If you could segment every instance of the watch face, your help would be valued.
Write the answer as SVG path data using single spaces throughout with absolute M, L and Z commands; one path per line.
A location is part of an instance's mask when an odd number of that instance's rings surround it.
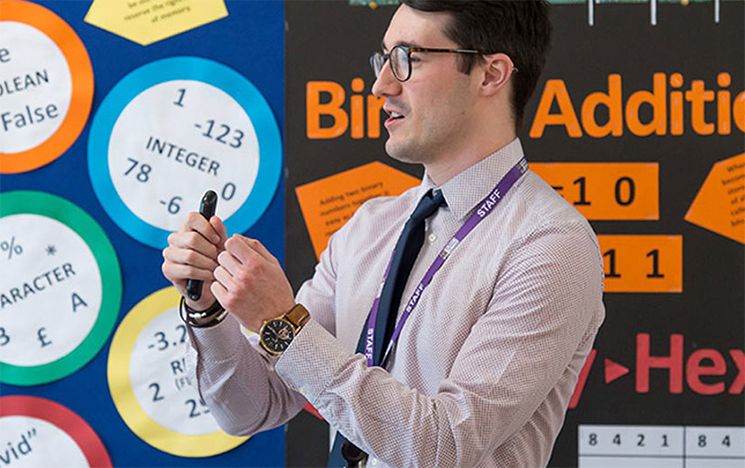
M 261 331 L 261 339 L 264 345 L 270 350 L 277 353 L 284 352 L 294 338 L 294 331 L 290 323 L 284 320 L 279 319 L 275 319 L 266 323 L 266 324 Z

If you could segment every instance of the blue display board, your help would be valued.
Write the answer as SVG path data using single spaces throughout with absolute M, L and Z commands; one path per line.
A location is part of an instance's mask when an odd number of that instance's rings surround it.
M 161 200 L 143 189 L 148 186 L 136 179 L 142 165 L 130 171 L 133 187 L 140 188 L 166 216 L 162 226 L 138 220 L 133 232 L 126 231 L 129 220 L 148 214 L 127 212 L 126 189 L 95 191 L 91 174 L 105 182 L 108 175 L 91 166 L 90 161 L 107 168 L 106 142 L 102 143 L 103 154 L 90 154 L 91 127 L 107 97 L 128 75 L 153 63 L 167 63 L 175 57 L 190 57 L 181 64 L 203 64 L 226 73 L 216 80 L 213 74 L 202 80 L 198 66 L 173 79 L 205 81 L 204 93 L 225 93 L 227 103 L 237 102 L 237 115 L 244 111 L 253 126 L 254 149 L 261 148 L 261 161 L 246 169 L 253 191 L 242 186 L 242 180 L 220 180 L 224 207 L 244 196 L 231 211 L 237 215 L 228 227 L 260 240 L 284 264 L 284 182 L 281 176 L 282 140 L 280 132 L 284 121 L 284 3 L 279 1 L 226 2 L 228 16 L 146 46 L 143 46 L 83 21 L 91 5 L 89 1 L 41 2 L 34 2 L 52 12 L 69 25 L 87 50 L 93 75 L 93 95 L 89 113 L 75 109 L 69 112 L 84 125 L 78 136 L 75 128 L 60 131 L 70 138 L 70 144 L 55 160 L 52 154 L 36 169 L 2 170 L 0 190 L 4 193 L 23 191 L 43 192 L 64 199 L 88 214 L 108 238 L 116 254 L 122 279 L 120 303 L 114 329 L 95 356 L 78 370 L 47 383 L 10 384 L 0 378 L 0 396 L 39 397 L 60 404 L 82 418 L 99 436 L 114 466 L 278 466 L 284 464 L 284 432 L 282 428 L 257 435 L 242 443 L 225 444 L 225 453 L 209 456 L 197 449 L 178 457 L 145 442 L 128 427 L 112 400 L 107 373 L 118 360 L 110 358 L 111 343 L 127 313 L 139 311 L 148 297 L 170 285 L 161 273 L 162 233 L 177 225 L 179 216 L 194 210 L 203 190 L 190 179 L 181 183 L 181 169 L 196 171 L 201 161 L 193 158 L 176 161 L 175 151 L 169 163 L 159 166 L 159 176 L 181 191 Z M 194 125 L 204 125 L 202 129 L 170 127 L 168 138 L 178 139 L 188 132 L 206 148 L 216 148 L 223 143 L 221 126 L 230 128 L 231 141 L 226 135 L 223 146 L 237 152 L 252 136 L 240 137 L 235 123 L 212 120 L 193 108 Z M 3 274 L 33 254 L 31 233 L 2 235 Z M 219 163 L 227 176 L 231 169 L 226 161 L 202 161 L 203 169 L 199 176 L 217 176 Z M 73 314 L 92 304 L 88 297 L 74 289 L 71 293 Z M 85 93 L 79 95 L 86 86 L 73 79 L 71 107 L 85 105 Z M 23 226 L 55 222 L 53 217 L 23 219 Z M 56 232 L 50 230 L 43 240 L 49 245 L 45 255 L 51 255 Z M 61 307 L 58 317 L 49 314 L 45 319 L 50 330 L 56 320 L 67 320 Z M 77 274 L 71 262 L 60 265 L 58 275 Z M 37 414 L 16 403 L 19 414 Z M 0 152 L 14 153 L 7 148 L 9 138 L 0 144 Z M 193 407 L 186 406 L 193 416 L 201 411 L 196 401 Z M 19 56 L 1 55 L 5 44 L 0 36 L 0 59 Z M 6 128 L 21 122 L 8 116 Z M 75 236 L 67 233 L 69 245 L 79 242 Z M 170 100 L 179 108 L 189 101 Z M 233 91 L 235 78 L 245 81 Z M 55 147 L 64 149 L 66 142 L 61 140 Z M 114 263 L 99 264 L 100 271 Z M 179 335 L 173 335 L 173 344 L 179 343 Z M 4 303 L 5 313 L 14 309 Z

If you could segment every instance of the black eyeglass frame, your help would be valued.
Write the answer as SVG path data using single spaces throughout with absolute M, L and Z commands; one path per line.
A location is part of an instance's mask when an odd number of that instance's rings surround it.
M 484 52 L 472 49 L 457 49 L 435 48 L 411 47 L 404 45 L 397 45 L 391 49 L 391 51 L 385 54 L 380 52 L 374 53 L 369 60 L 376 78 L 377 79 L 384 66 L 396 49 L 401 49 L 405 51 L 408 65 L 408 73 L 406 77 L 399 77 L 396 72 L 392 65 L 391 70 L 395 78 L 400 82 L 404 82 L 410 79 L 412 71 L 411 60 L 411 53 L 450 53 L 469 54 L 480 55 Z M 379 57 L 383 59 L 379 69 L 376 66 L 376 59 Z

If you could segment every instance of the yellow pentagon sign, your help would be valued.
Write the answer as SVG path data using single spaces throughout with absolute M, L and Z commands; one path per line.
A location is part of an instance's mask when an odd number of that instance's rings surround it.
M 142 45 L 148 45 L 190 30 L 225 17 L 228 15 L 224 0 L 94 0 L 85 18 L 85 22 L 98 27 Z

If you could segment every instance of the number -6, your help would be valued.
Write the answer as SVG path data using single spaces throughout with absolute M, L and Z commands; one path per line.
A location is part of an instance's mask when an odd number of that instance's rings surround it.
M 177 214 L 180 210 L 180 206 L 179 202 L 183 200 L 182 197 L 178 196 L 174 196 L 169 202 L 167 205 L 167 209 L 170 214 Z

